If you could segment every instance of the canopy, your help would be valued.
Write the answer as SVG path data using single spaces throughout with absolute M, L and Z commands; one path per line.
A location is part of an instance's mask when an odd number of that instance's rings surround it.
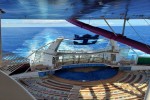
M 127 15 L 127 18 L 136 19 L 142 18 L 149 19 L 150 17 L 150 4 L 149 0 L 0 0 L 0 9 L 4 10 L 6 13 L 2 15 L 2 18 L 5 19 L 66 19 L 70 18 L 89 19 L 89 18 L 94 19 L 104 18 L 111 19 L 120 19 L 124 18 L 125 15 Z

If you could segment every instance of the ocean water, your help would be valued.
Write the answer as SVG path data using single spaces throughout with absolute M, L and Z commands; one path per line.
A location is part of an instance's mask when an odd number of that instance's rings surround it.
M 82 50 L 96 50 L 103 49 L 107 44 L 108 46 L 108 39 L 104 38 L 105 37 L 100 36 L 97 44 L 94 45 L 78 46 L 73 45 L 72 39 L 74 38 L 74 34 L 82 35 L 87 34 L 95 35 L 95 34 L 88 31 L 80 28 L 78 27 L 2 27 L 2 48 L 3 52 L 11 52 L 24 57 L 28 56 L 32 51 L 37 49 L 43 45 L 48 43 L 54 40 L 59 37 L 63 37 L 70 40 L 66 40 L 60 45 L 59 50 Z M 125 30 L 125 35 L 130 38 L 147 44 L 150 44 L 150 36 L 149 31 L 150 33 L 150 27 L 148 26 L 134 26 L 135 30 L 139 33 L 137 34 L 131 27 L 127 26 Z M 113 28 L 117 34 L 122 32 L 122 26 L 113 26 Z M 139 50 L 134 49 L 138 55 L 146 56 L 150 56 Z M 102 26 L 102 28 L 109 30 L 110 30 L 108 26 Z M 135 52 L 131 51 L 130 50 L 129 55 L 135 54 Z M 122 45 L 121 43 L 120 45 Z M 140 38 L 141 37 L 143 38 Z

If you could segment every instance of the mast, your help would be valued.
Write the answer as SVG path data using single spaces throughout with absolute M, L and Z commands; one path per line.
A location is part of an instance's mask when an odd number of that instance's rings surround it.
M 150 46 L 144 43 L 139 42 L 135 40 L 128 38 L 127 37 L 120 34 L 116 34 L 116 36 L 114 33 L 107 30 L 105 30 L 101 28 L 89 25 L 85 23 L 79 21 L 75 19 L 68 19 L 67 21 L 75 25 L 90 31 L 97 34 L 101 35 L 107 38 L 112 39 L 116 41 L 120 42 L 127 45 L 140 50 L 146 53 L 150 54 L 150 48 L 149 50 Z

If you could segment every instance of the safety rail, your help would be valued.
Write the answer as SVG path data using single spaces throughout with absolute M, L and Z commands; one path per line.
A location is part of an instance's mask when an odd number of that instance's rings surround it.
M 58 68 L 60 68 L 60 66 L 73 64 L 91 63 L 101 63 L 109 66 L 118 67 L 121 65 L 135 65 L 136 63 L 137 62 L 133 59 L 128 59 L 126 55 L 124 54 L 120 54 L 119 57 L 120 55 L 120 59 L 117 63 L 117 61 L 113 61 L 113 57 L 111 55 L 115 55 L 120 53 L 118 52 L 111 52 L 107 51 L 103 52 L 87 53 L 83 52 L 85 53 L 75 53 L 77 52 L 73 53 L 74 52 L 70 53 L 68 53 L 71 52 L 72 51 L 67 52 L 66 50 L 64 53 L 60 52 L 62 53 L 58 52 L 58 56 L 55 57 L 55 66 L 56 70 Z M 109 55 L 107 55 L 108 53 Z

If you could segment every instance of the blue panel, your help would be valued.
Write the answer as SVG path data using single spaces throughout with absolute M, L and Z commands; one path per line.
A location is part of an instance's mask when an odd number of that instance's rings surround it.
M 106 65 L 104 64 L 96 64 L 98 63 L 94 64 L 89 64 L 91 63 L 87 64 L 77 64 L 67 65 L 63 65 L 62 67 L 63 69 L 72 68 L 85 67 L 106 67 Z
M 39 77 L 43 77 L 46 76 L 46 72 L 38 72 L 39 76 Z
M 47 76 L 51 74 L 54 74 L 54 71 L 52 71 L 46 70 L 48 71 L 44 71 L 38 72 L 39 77 L 43 77 Z

